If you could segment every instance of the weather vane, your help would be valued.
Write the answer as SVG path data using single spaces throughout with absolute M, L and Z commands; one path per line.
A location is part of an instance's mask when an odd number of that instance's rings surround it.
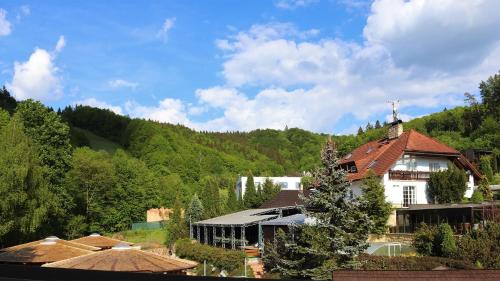
M 399 99 L 391 101 L 386 101 L 392 105 L 392 110 L 393 122 L 395 122 L 399 120 L 398 115 L 398 111 Z

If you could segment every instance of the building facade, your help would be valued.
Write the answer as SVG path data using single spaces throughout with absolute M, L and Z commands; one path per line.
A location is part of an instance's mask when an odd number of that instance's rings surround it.
M 301 190 L 302 188 L 301 181 L 301 177 L 288 177 L 253 177 L 254 181 L 254 184 L 256 188 L 263 185 L 266 179 L 270 179 L 274 184 L 280 185 L 282 190 Z M 241 199 L 245 194 L 248 177 L 239 177 L 239 178 L 236 184 L 236 195 Z

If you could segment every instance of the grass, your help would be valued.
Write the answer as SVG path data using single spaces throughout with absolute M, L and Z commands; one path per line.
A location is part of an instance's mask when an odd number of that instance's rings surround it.
M 165 245 L 166 233 L 164 229 L 154 229 L 152 230 L 133 230 L 123 231 L 115 234 L 115 236 L 121 236 L 125 240 L 133 243 L 150 244 L 156 244 Z
M 88 139 L 90 143 L 91 148 L 95 150 L 102 150 L 106 151 L 110 153 L 114 153 L 118 148 L 122 149 L 122 147 L 117 143 L 111 141 L 105 138 L 99 136 L 87 130 L 75 127 L 73 129 L 78 132 L 80 132 L 84 134 Z

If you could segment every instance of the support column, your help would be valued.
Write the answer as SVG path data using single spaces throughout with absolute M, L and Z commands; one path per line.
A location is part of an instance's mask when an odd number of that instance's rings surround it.
M 244 224 L 241 228 L 241 243 L 244 248 L 246 245 L 246 238 L 245 231 L 245 227 Z
M 197 225 L 197 240 L 200 244 L 201 242 L 200 231 L 200 227 L 201 226 Z
M 258 244 L 259 248 L 263 250 L 264 247 L 263 236 L 261 223 L 259 223 L 258 226 Z
M 222 236 L 221 234 L 222 240 L 222 246 L 224 249 L 226 245 L 225 244 L 225 227 L 222 227 Z
M 231 248 L 234 249 L 235 249 L 235 228 L 232 224 L 231 226 Z
M 212 238 L 213 246 L 216 246 L 216 226 L 213 226 L 212 229 Z
M 204 227 L 204 244 L 208 244 L 208 229 L 206 225 Z
M 191 220 L 191 218 L 189 222 L 190 237 L 191 241 L 194 237 L 193 232 L 193 228 Z

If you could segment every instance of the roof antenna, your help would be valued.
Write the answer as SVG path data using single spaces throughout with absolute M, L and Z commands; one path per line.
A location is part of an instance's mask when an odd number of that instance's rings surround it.
M 393 122 L 397 122 L 399 120 L 398 113 L 399 115 L 398 109 L 399 103 L 399 99 L 395 100 L 389 101 L 386 102 L 389 103 L 392 105 L 392 112 Z

